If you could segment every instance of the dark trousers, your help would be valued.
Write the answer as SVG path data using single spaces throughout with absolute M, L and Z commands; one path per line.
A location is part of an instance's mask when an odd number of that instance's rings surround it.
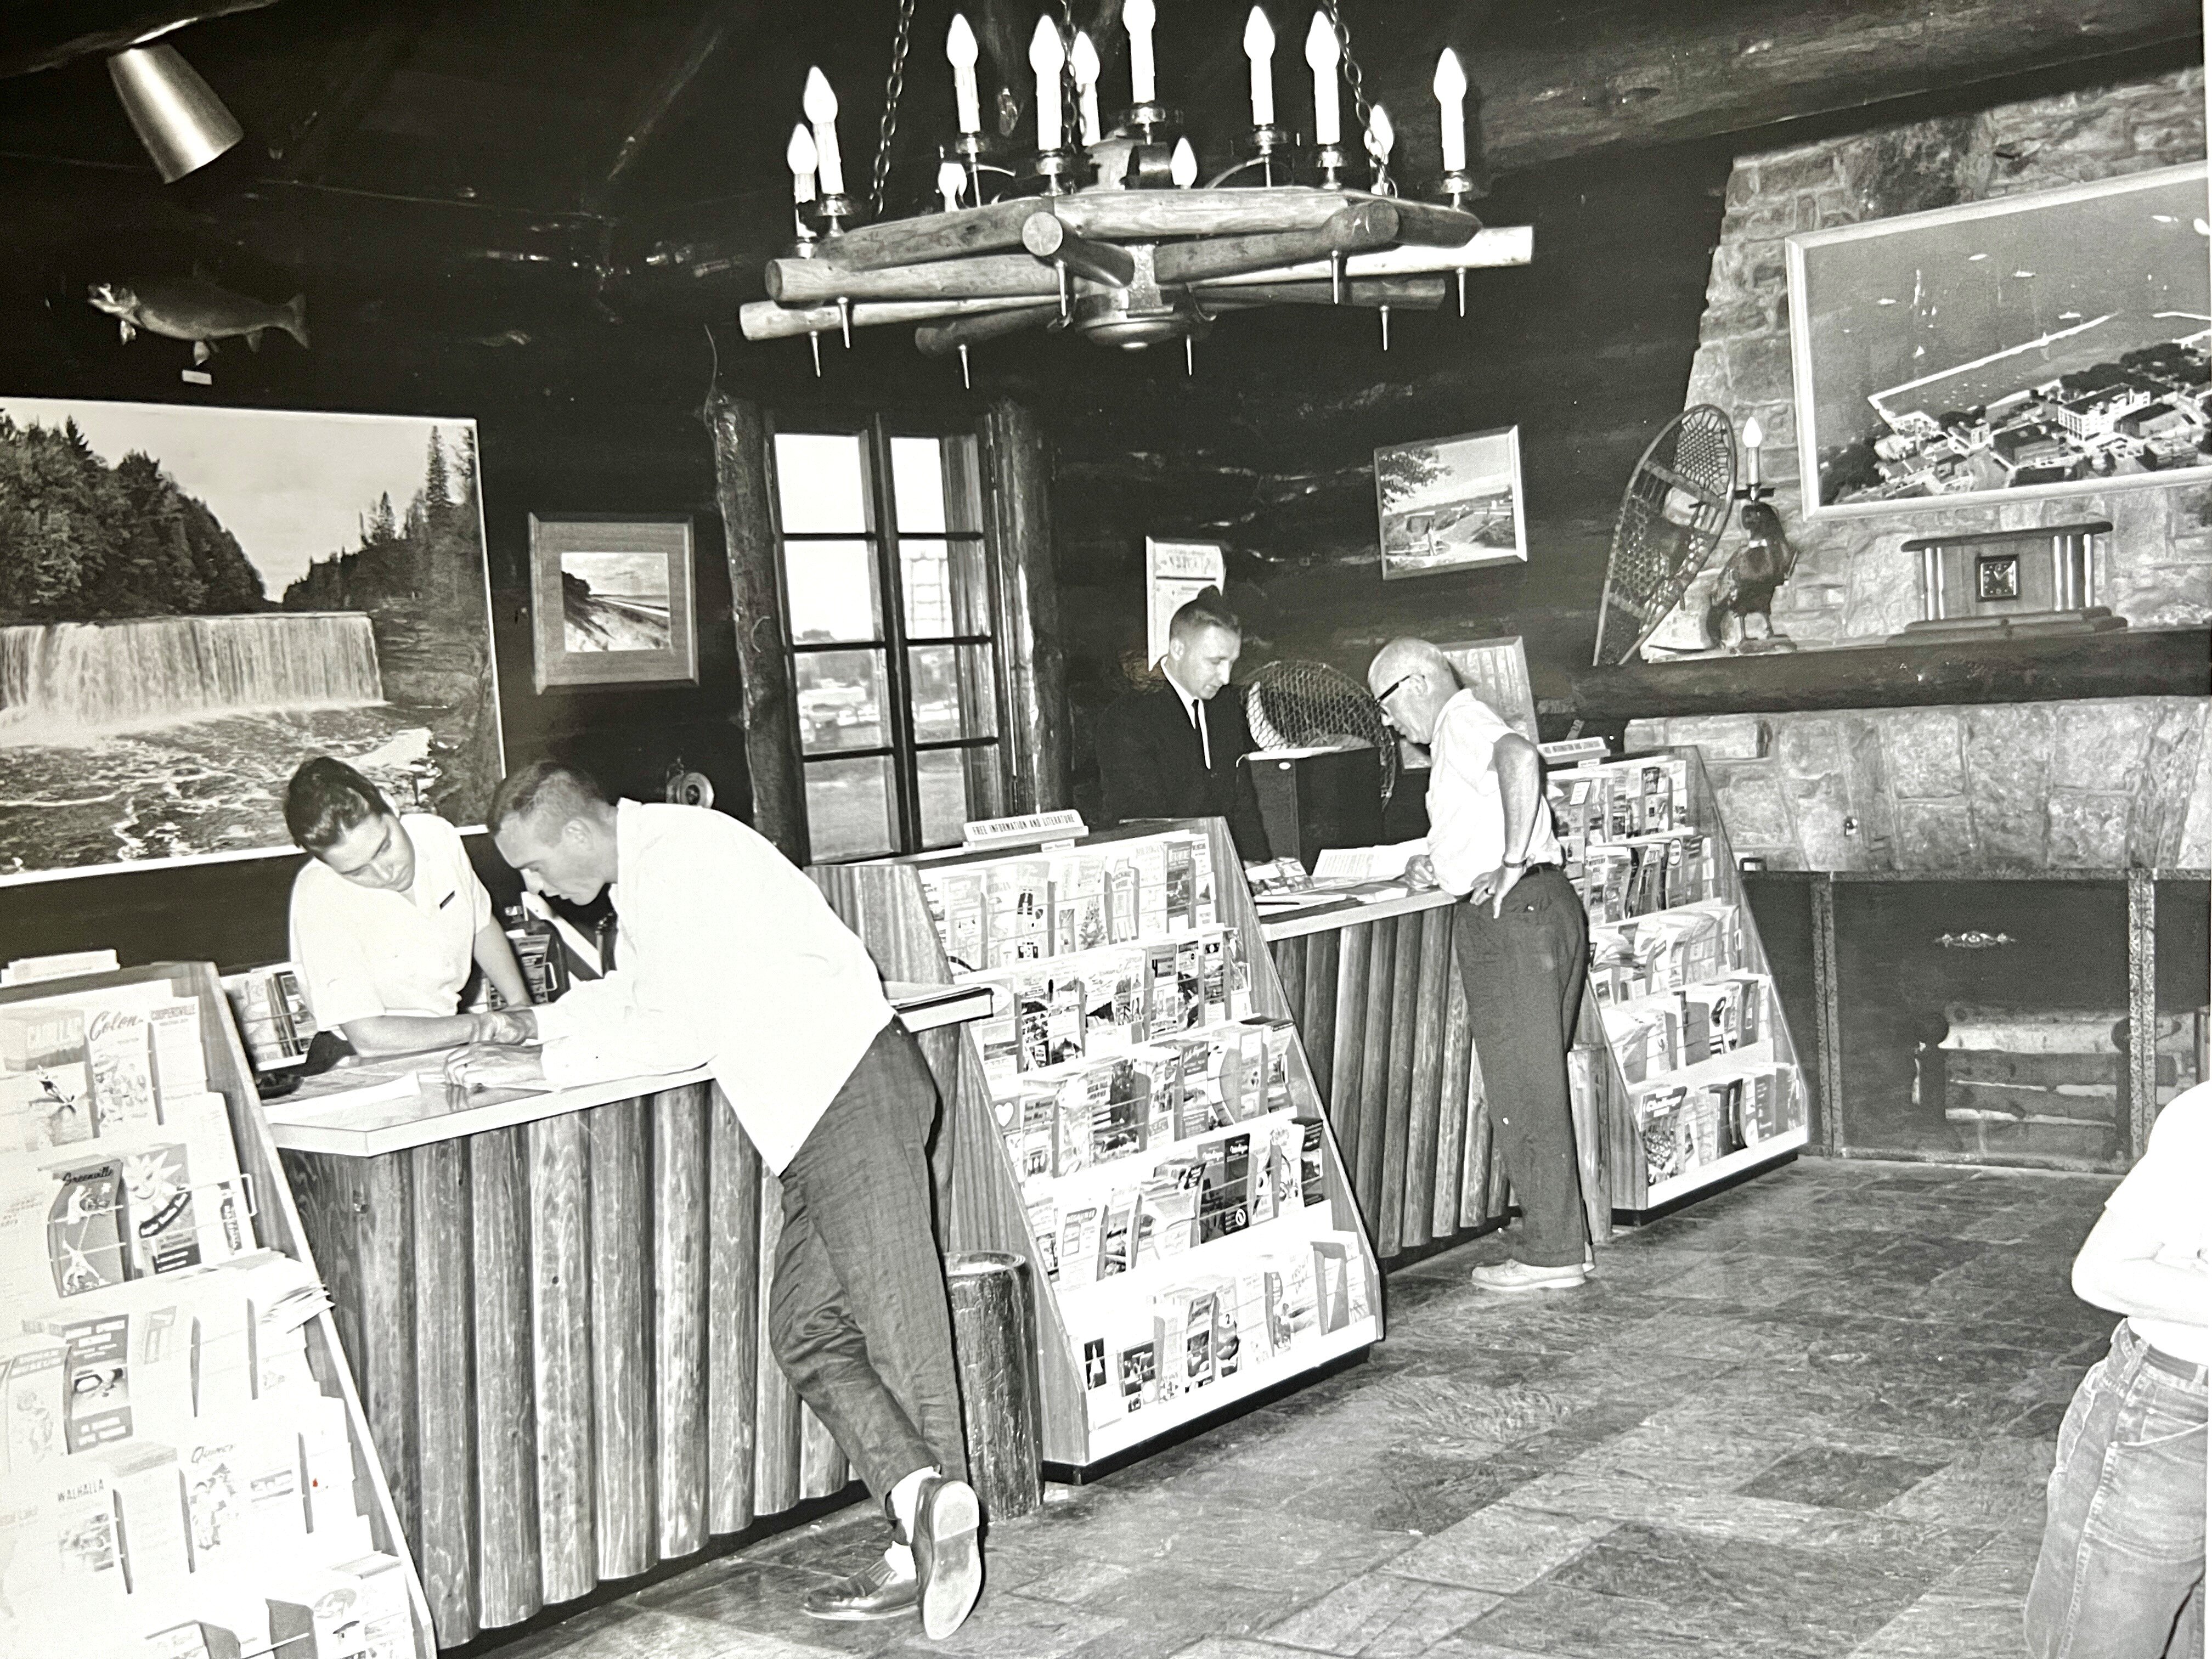
M 1495 918 L 1489 902 L 1461 903 L 1455 909 L 1454 943 L 1486 1091 L 1496 1155 L 1502 1158 L 1524 1217 L 1512 1254 L 1528 1266 L 1580 1265 L 1588 1233 L 1579 1182 L 1567 1063 L 1583 993 L 1588 951 L 1587 915 L 1571 884 L 1554 868 L 1526 875 L 1510 889 Z
M 784 1220 L 768 1309 L 771 1350 L 801 1399 L 817 1414 L 879 1503 L 908 1473 L 934 1465 L 950 1477 L 965 1479 L 966 1460 L 946 1288 L 933 1221 L 933 1190 L 927 1147 L 940 1106 L 933 1077 L 912 1035 L 894 1020 L 878 1035 L 781 1175 Z

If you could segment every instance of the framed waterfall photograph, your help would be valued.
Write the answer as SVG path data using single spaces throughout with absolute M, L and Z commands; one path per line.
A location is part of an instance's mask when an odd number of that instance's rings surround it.
M 536 689 L 542 693 L 550 686 L 696 682 L 696 641 L 693 613 L 693 526 L 689 515 L 532 514 L 531 520 L 533 661 Z
M 1382 577 L 1387 580 L 1527 562 L 1528 548 L 1517 426 L 1376 449 L 1374 457 Z
M 461 825 L 480 824 L 503 765 L 474 421 L 0 397 L 0 884 L 112 869 L 293 854 L 280 804 L 290 773 L 310 755 L 336 755 L 372 777 L 399 811 L 433 811 Z
M 2208 268 L 2206 166 L 2202 162 L 1793 235 L 1786 242 L 1791 346 L 1805 516 L 1831 518 L 2204 481 L 2212 471 L 2212 268 Z

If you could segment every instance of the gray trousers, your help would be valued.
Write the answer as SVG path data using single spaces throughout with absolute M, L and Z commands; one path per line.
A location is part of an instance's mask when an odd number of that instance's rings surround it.
M 781 1175 L 784 1223 L 768 1306 L 770 1349 L 799 1396 L 820 1418 L 879 1503 L 912 1471 L 934 1465 L 950 1477 L 966 1478 L 966 1459 L 946 1289 L 933 1218 L 934 1190 L 927 1147 L 940 1107 L 934 1079 L 913 1036 L 895 1020 L 878 1035 Z
M 1481 1066 L 1496 1154 L 1502 1159 L 1522 1212 L 1522 1224 L 1511 1247 L 1514 1257 L 1533 1267 L 1580 1265 L 1588 1233 L 1580 1188 L 1567 1062 L 1584 989 L 1588 949 L 1588 918 L 1572 885 L 1554 868 L 1524 876 L 1505 896 L 1500 915 L 1493 918 L 1488 902 L 1455 906 L 1455 951 L 1465 990 L 1474 1045 Z

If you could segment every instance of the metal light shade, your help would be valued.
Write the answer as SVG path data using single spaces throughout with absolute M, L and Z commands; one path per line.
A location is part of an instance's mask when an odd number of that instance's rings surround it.
M 126 114 L 166 184 L 174 182 L 222 155 L 243 137 L 243 128 L 209 86 L 172 46 L 151 45 L 135 47 L 108 58 L 108 70 Z

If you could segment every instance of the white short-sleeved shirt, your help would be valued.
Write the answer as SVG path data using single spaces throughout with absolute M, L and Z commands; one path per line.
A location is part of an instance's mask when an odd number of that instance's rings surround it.
M 2212 1245 L 2212 1085 L 2200 1085 L 2179 1094 L 2161 1109 L 2154 1125 L 2143 1155 L 2108 1200 L 2105 1209 L 2131 1228 L 2148 1232 L 2162 1241 L 2153 1259 L 2161 1264 L 2207 1275 L 2205 1295 L 2212 1298 L 2212 1268 L 2208 1268 L 2208 1250 Z M 2192 1364 L 2212 1364 L 2212 1328 L 2131 1314 L 2128 1321 L 2139 1337 L 2165 1352 Z
M 290 898 L 290 952 L 305 976 L 307 995 L 319 1029 L 331 1030 L 356 1019 L 386 1015 L 451 1017 L 470 973 L 475 935 L 495 920 L 491 902 L 470 862 L 464 842 L 453 826 L 433 814 L 404 814 L 398 819 L 415 848 L 416 866 L 412 884 L 404 891 L 361 887 L 312 858 L 298 872 Z
M 1469 690 L 1461 690 L 1441 709 L 1430 745 L 1432 768 L 1427 801 L 1431 823 L 1429 850 L 1440 888 L 1454 895 L 1466 895 L 1479 877 L 1500 866 L 1506 850 L 1504 803 L 1494 760 L 1498 739 L 1516 731 Z M 1529 865 L 1557 864 L 1561 856 L 1548 808 L 1540 795 L 1534 806 L 1537 821 L 1525 855 Z

